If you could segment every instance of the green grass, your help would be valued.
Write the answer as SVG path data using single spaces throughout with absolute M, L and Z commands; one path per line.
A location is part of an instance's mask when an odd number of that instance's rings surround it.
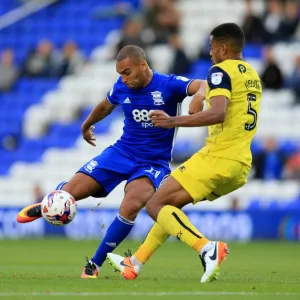
M 200 284 L 199 280 L 203 272 L 202 267 L 196 253 L 184 245 L 176 241 L 168 243 L 161 248 L 152 258 L 144 268 L 139 278 L 133 281 L 124 281 L 118 273 L 113 273 L 108 263 L 104 264 L 98 279 L 92 280 L 82 280 L 80 276 L 85 262 L 84 257 L 92 255 L 99 241 L 74 241 L 58 239 L 44 239 L 42 240 L 8 240 L 0 241 L 0 299 L 81 299 L 80 293 L 95 293 L 85 297 L 107 299 L 181 299 L 195 298 L 210 299 L 271 299 L 275 298 L 300 299 L 300 245 L 293 243 L 258 243 L 242 244 L 230 243 L 230 254 L 221 267 L 221 275 L 218 282 L 207 284 Z M 139 243 L 125 242 L 117 249 L 116 253 L 122 253 L 129 248 L 135 250 Z M 173 294 L 157 295 L 156 292 L 183 293 L 199 292 L 201 294 Z M 132 295 L 103 294 L 104 292 L 111 293 L 125 292 L 123 293 L 149 293 Z M 77 293 L 71 295 L 47 294 L 54 293 Z M 236 294 L 245 291 L 244 295 Z M 277 296 L 274 293 L 284 293 Z M 33 297 L 32 292 L 38 293 Z M 234 294 L 225 294 L 232 291 Z

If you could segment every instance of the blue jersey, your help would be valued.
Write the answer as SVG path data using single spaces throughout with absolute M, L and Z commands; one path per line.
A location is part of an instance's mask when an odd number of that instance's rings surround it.
M 124 122 L 123 133 L 120 139 L 115 143 L 114 147 L 126 153 L 130 153 L 143 161 L 155 162 L 159 164 L 168 165 L 171 159 L 171 154 L 173 146 L 173 142 L 175 137 L 175 129 L 166 129 L 154 127 L 149 117 L 149 113 L 153 110 L 164 110 L 169 116 L 174 116 L 180 114 L 181 103 L 187 95 L 187 90 L 191 80 L 182 76 L 166 75 L 153 72 L 153 77 L 150 83 L 145 88 L 133 90 L 127 87 L 122 81 L 120 76 L 109 93 L 107 93 L 107 98 L 110 103 L 115 106 L 120 105 L 123 109 L 125 118 Z

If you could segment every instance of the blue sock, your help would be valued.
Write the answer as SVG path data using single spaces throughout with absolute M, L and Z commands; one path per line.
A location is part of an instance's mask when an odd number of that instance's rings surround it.
M 118 216 L 117 216 L 109 227 L 107 231 L 105 236 L 99 246 L 94 256 L 91 260 L 98 266 L 100 267 L 106 259 L 107 253 L 113 252 L 116 247 L 125 239 L 130 232 L 133 227 L 135 221 L 131 221 L 127 220 L 118 214 Z

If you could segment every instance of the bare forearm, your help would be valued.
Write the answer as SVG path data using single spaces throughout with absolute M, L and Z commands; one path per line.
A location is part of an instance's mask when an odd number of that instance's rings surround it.
M 191 115 L 194 114 L 203 110 L 203 101 L 205 100 L 205 96 L 199 93 L 196 93 L 193 98 L 189 106 L 189 111 L 187 112 Z
M 100 103 L 95 107 L 93 109 L 85 121 L 83 122 L 82 127 L 83 130 L 87 130 L 89 128 L 93 125 L 100 121 L 110 114 L 112 112 L 113 108 L 111 109 L 104 108 L 102 103 Z
M 205 100 L 206 94 L 206 88 L 207 84 L 206 81 L 202 80 L 200 80 L 200 86 L 197 92 L 195 93 L 193 98 L 189 106 L 189 114 L 191 115 L 203 110 L 203 101 Z
M 180 116 L 173 117 L 171 122 L 173 123 L 174 127 L 195 127 L 208 126 L 217 124 L 225 122 L 224 121 L 224 114 L 218 113 L 211 109 L 207 109 L 207 110 L 196 113 L 192 115 Z

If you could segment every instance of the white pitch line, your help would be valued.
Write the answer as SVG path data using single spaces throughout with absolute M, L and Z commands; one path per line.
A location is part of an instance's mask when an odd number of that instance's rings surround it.
M 278 292 L 267 293 L 261 292 L 263 293 L 255 292 L 205 292 L 198 291 L 194 292 L 78 292 L 80 293 L 72 292 L 48 292 L 50 293 L 44 292 L 0 292 L 0 297 L 9 297 L 18 296 L 22 297 L 29 296 L 73 296 L 77 297 L 96 296 L 149 296 L 153 297 L 174 296 L 298 296 L 298 294 L 300 298 L 300 293 Z

